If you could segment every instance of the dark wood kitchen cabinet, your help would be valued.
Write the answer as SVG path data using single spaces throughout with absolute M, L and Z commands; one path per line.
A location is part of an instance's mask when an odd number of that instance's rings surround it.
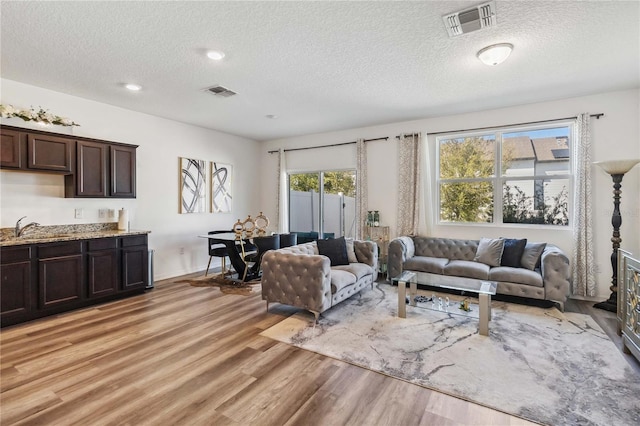
M 38 304 L 40 309 L 45 309 L 62 305 L 72 305 L 83 298 L 83 283 L 85 282 L 83 274 L 83 265 L 82 243 L 78 241 L 59 243 L 52 243 L 38 247 Z
M 27 164 L 27 168 L 31 170 L 41 170 L 71 173 L 73 169 L 73 156 L 75 145 L 75 139 L 71 139 L 62 137 L 32 133 L 27 133 L 27 151 L 28 157 Z
M 148 280 L 147 274 L 148 260 L 147 235 L 139 235 L 141 236 L 122 237 L 122 289 L 127 290 L 131 289 L 144 288 Z
M 136 198 L 136 148 L 131 146 L 115 145 L 109 146 L 110 154 L 110 184 L 110 196 L 120 198 Z
M 107 191 L 108 169 L 108 145 L 101 143 L 85 141 L 77 141 L 76 153 L 77 168 L 74 181 L 74 176 L 69 176 L 65 178 L 65 197 L 71 195 L 77 197 L 105 197 L 108 195 Z
M 70 136 L 3 125 L 0 129 L 1 140 L 0 169 L 64 174 L 65 198 L 136 198 L 136 145 L 132 145 L 81 137 Z
M 21 131 L 4 127 L 0 129 L 1 139 L 1 154 L 0 167 L 6 169 L 49 172 L 56 172 L 64 174 L 73 173 L 75 147 L 76 139 L 72 138 L 33 131 Z
M 32 310 L 32 273 L 33 267 L 32 256 L 33 250 L 31 246 L 3 248 L 0 254 L 0 322 L 11 321 L 18 321 L 27 319 Z
M 23 168 L 24 161 L 26 158 L 26 142 L 25 135 L 17 131 L 9 130 L 2 128 L 0 130 L 1 141 L 0 144 L 0 167 L 11 169 L 19 169 Z
M 88 297 L 93 298 L 100 297 L 117 293 L 118 289 L 118 261 L 117 238 L 109 238 L 107 239 L 92 240 L 88 242 L 87 265 L 87 271 Z
M 1 307 L 0 314 L 1 326 L 14 325 L 26 321 L 144 292 L 148 279 L 148 242 L 146 233 L 126 236 L 0 247 L 0 297 Z
M 136 147 L 98 142 L 78 140 L 76 150 L 77 171 L 74 175 L 65 176 L 65 197 L 92 198 L 101 198 L 105 197 L 118 198 L 136 198 Z

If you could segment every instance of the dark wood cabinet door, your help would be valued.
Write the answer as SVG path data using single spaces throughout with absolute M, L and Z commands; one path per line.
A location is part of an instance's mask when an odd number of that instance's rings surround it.
M 80 197 L 107 197 L 108 167 L 107 163 L 108 157 L 108 145 L 99 143 L 84 141 L 77 141 L 77 166 L 76 175 L 75 196 Z
M 31 277 L 31 261 L 18 262 L 2 265 L 0 275 L 1 279 L 0 286 L 0 319 L 3 321 L 8 318 L 26 317 L 31 312 L 31 290 L 32 286 Z
M 136 198 L 136 148 L 117 145 L 110 146 L 111 172 L 111 182 L 110 195 L 113 197 L 128 198 Z
M 56 257 L 39 260 L 39 294 L 38 298 L 39 302 L 39 307 L 42 309 L 61 305 L 74 303 L 82 299 L 83 274 L 82 259 L 82 254 L 68 256 Z
M 28 154 L 27 169 L 66 172 L 71 173 L 73 170 L 73 154 L 75 147 L 75 140 L 69 138 L 59 137 L 48 135 L 29 133 L 27 136 L 27 150 Z
M 148 257 L 147 245 L 141 246 L 126 247 L 122 249 L 122 291 L 131 290 L 145 287 L 148 279 L 147 275 Z
M 25 167 L 24 160 L 26 152 L 25 134 L 16 131 L 5 129 L 0 129 L 1 140 L 0 161 L 0 168 L 19 169 Z
M 91 298 L 100 297 L 117 293 L 118 289 L 118 252 L 115 250 L 109 250 L 94 252 L 88 252 L 87 257 L 88 283 L 88 296 Z

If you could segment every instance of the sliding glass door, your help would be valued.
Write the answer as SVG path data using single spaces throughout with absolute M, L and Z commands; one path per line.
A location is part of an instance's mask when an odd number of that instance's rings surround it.
M 310 173 L 295 173 L 289 174 L 289 231 L 298 233 L 298 242 L 312 241 L 319 238 L 354 237 L 355 233 L 355 182 L 356 176 L 354 170 L 345 170 L 341 171 L 322 171 Z

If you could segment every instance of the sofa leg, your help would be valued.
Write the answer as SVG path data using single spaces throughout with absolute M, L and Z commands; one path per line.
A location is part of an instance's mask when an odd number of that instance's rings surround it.
M 314 315 L 314 328 L 319 318 L 320 314 L 320 312 L 315 311 L 311 311 Z
M 559 301 L 553 301 L 553 302 L 558 308 L 561 312 L 564 312 L 564 303 Z
M 269 301 L 266 301 L 266 310 L 268 314 L 269 306 Z

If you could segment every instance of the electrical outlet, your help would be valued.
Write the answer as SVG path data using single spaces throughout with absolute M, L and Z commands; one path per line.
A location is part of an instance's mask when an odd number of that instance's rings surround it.
M 108 217 L 111 218 L 115 218 L 115 209 L 108 209 Z
M 75 218 L 78 219 L 82 219 L 83 217 L 83 209 L 81 208 L 76 208 L 75 211 Z
M 179 252 L 180 255 L 184 255 L 185 251 L 184 247 L 180 247 Z
M 99 218 L 103 219 L 106 218 L 107 213 L 107 209 L 99 209 Z

